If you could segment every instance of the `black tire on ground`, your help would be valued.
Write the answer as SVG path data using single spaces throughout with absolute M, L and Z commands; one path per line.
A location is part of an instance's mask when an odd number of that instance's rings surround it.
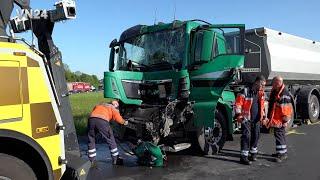
M 319 101 L 316 95 L 312 94 L 310 97 L 308 104 L 308 110 L 309 118 L 312 123 L 318 122 L 319 121 L 318 117 L 319 119 L 319 115 L 320 107 L 319 109 L 320 104 L 319 106 Z
M 10 155 L 6 154 L 0 153 L 0 179 L 4 179 L 21 180 L 35 180 L 37 179 L 35 174 L 28 164 L 27 164 L 23 161 L 22 160 Z
M 227 125 L 225 116 L 220 112 L 221 111 L 216 110 L 215 117 L 215 127 L 213 128 L 207 128 L 203 127 L 198 130 L 197 134 L 199 147 L 205 155 L 210 155 L 217 154 L 223 147 L 225 143 L 227 135 Z

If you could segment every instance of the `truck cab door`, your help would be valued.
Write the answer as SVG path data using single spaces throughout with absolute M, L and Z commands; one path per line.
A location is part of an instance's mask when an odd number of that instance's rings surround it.
M 196 102 L 194 108 L 195 112 L 197 115 L 196 124 L 200 125 L 213 126 L 214 111 L 218 101 L 222 96 L 223 91 L 234 79 L 237 73 L 237 68 L 243 67 L 244 59 L 243 54 L 231 53 L 233 49 L 228 43 L 231 37 L 227 37 L 227 33 L 219 33 L 213 29 L 200 29 L 194 33 L 192 39 L 190 64 L 189 69 L 191 83 L 190 99 Z M 241 38 L 236 36 L 235 36 L 235 38 Z

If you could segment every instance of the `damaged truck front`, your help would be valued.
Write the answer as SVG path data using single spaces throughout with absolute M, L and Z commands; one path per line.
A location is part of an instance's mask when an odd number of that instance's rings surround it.
M 157 144 L 163 144 L 177 150 L 177 144 L 187 144 L 196 140 L 205 154 L 213 154 L 222 148 L 228 136 L 233 133 L 232 112 L 232 103 L 235 97 L 233 92 L 229 88 L 229 84 L 235 81 L 239 74 L 239 68 L 243 67 L 244 59 L 244 25 L 213 25 L 203 21 L 193 20 L 189 21 L 176 21 L 167 24 L 161 23 L 152 26 L 138 25 L 128 29 L 122 33 L 119 41 L 113 40 L 110 45 L 111 50 L 109 62 L 109 71 L 104 73 L 104 97 L 113 98 L 120 100 L 120 111 L 124 118 L 128 119 L 129 123 L 124 133 L 127 138 L 137 138 L 152 141 Z

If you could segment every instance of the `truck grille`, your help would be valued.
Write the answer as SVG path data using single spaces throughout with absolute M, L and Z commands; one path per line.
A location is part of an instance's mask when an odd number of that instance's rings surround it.
M 136 99 L 140 99 L 145 101 L 149 101 L 151 100 L 153 101 L 157 99 L 166 99 L 171 93 L 172 84 L 172 80 L 168 80 L 140 81 L 122 80 L 122 84 L 127 98 Z

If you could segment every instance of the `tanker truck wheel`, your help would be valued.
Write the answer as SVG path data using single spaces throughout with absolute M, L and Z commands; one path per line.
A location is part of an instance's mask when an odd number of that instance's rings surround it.
M 13 156 L 1 153 L 0 154 L 0 180 L 35 180 L 37 179 L 35 174 L 28 164 L 27 164 L 23 161 Z
M 217 110 L 215 114 L 215 120 L 214 127 L 203 127 L 198 130 L 197 134 L 199 147 L 205 155 L 210 155 L 217 154 L 223 147 L 225 143 L 227 135 L 227 127 L 226 120 L 224 116 L 221 112 Z
M 316 95 L 312 94 L 310 97 L 308 104 L 308 110 L 309 118 L 312 123 L 314 123 L 318 121 L 319 121 L 319 110 L 320 112 L 319 105 L 319 101 Z

